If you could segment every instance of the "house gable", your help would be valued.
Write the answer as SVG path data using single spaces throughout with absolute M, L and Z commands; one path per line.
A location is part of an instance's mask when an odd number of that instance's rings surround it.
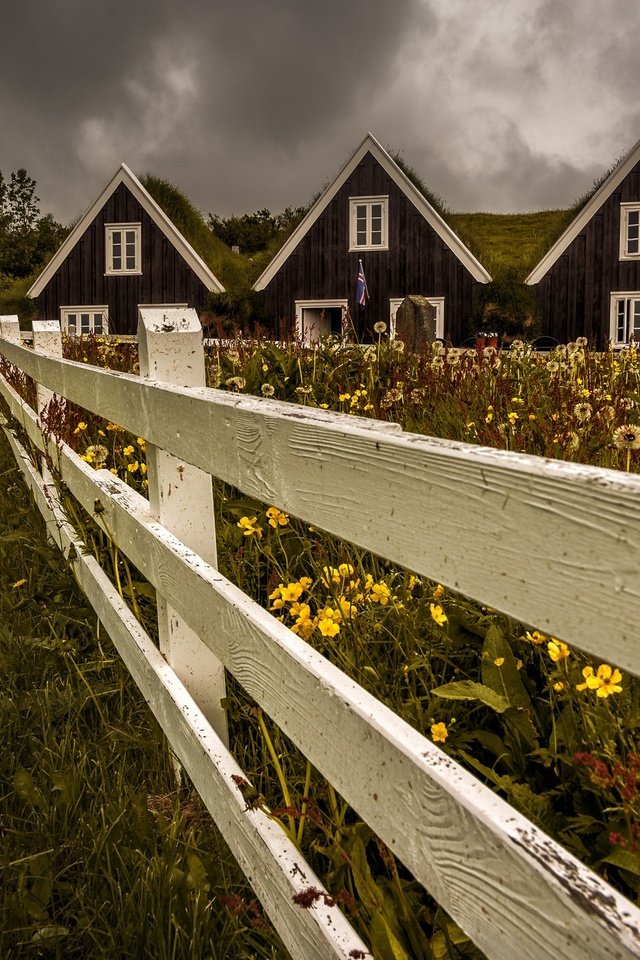
M 439 301 L 440 318 L 444 317 L 444 334 L 457 343 L 469 335 L 468 329 L 480 286 L 492 278 L 373 137 L 368 135 L 331 185 L 326 190 L 256 282 L 253 289 L 260 292 L 265 319 L 277 325 L 280 335 L 296 326 L 299 333 L 309 325 L 296 306 L 305 303 L 317 310 L 345 301 L 346 321 L 354 324 L 358 336 L 371 337 L 373 323 L 381 319 L 390 325 L 396 303 L 407 295 L 421 295 Z M 356 301 L 356 280 L 361 260 L 370 296 L 366 308 L 360 308 Z M 328 320 L 326 316 L 318 321 L 320 331 L 327 330 Z M 332 316 L 332 330 L 338 319 Z
M 454 232 L 414 185 L 372 134 L 368 134 L 332 183 L 328 186 L 286 242 L 254 284 L 254 289 L 259 292 L 266 287 L 306 234 L 349 180 L 368 153 L 377 161 L 390 179 L 411 202 L 445 244 L 459 259 L 477 282 L 486 283 L 492 278 Z
M 640 163 L 640 139 L 596 191 L 567 228 L 526 278 L 525 283 L 532 285 L 539 282 L 585 228 L 602 206 L 633 172 Z
M 210 292 L 219 293 L 225 290 L 210 269 L 128 168 L 123 163 L 114 177 L 75 227 L 28 291 L 28 296 L 38 299 L 40 309 L 47 319 L 59 319 L 62 309 L 76 303 L 86 307 L 96 304 L 107 304 L 111 328 L 121 333 L 134 333 L 137 325 L 137 304 L 142 303 L 163 303 L 186 302 L 199 309 L 203 306 Z
M 640 331 L 640 325 L 634 317 L 640 296 L 640 142 L 638 142 L 601 185 L 557 241 L 526 278 L 525 283 L 533 287 L 541 316 L 543 332 L 563 342 L 574 340 L 579 336 L 585 336 L 603 348 L 611 338 L 614 342 L 625 343 L 634 328 L 636 337 Z

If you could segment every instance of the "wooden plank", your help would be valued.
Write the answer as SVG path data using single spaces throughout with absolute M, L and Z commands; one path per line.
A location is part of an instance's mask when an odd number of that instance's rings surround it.
M 64 445 L 58 448 L 62 478 L 89 512 L 95 508 L 97 491 L 101 510 L 96 518 L 153 585 L 163 590 L 193 629 L 313 763 L 324 774 L 490 958 L 509 960 L 517 953 L 527 960 L 562 957 L 583 960 L 585 940 L 593 960 L 636 957 L 640 948 L 640 911 L 432 744 L 309 647 L 150 518 L 147 501 L 107 471 L 94 471 Z
M 1 347 L 7 358 L 52 389 L 122 425 L 181 458 L 306 521 L 454 589 L 633 672 L 640 673 L 640 651 L 634 626 L 640 618 L 640 476 L 409 434 L 374 421 L 220 391 L 188 389 L 141 382 L 134 376 L 105 371 L 69 361 L 59 363 L 4 341 Z
M 29 462 L 28 455 L 5 426 L 5 433 L 50 533 L 70 563 L 80 585 L 93 607 L 203 800 L 231 850 L 253 887 L 293 958 L 305 960 L 344 960 L 367 948 L 336 905 L 327 906 L 321 898 L 310 908 L 301 908 L 292 898 L 312 886 L 326 894 L 325 888 L 279 825 L 263 809 L 248 809 L 235 777 L 246 781 L 245 775 L 185 688 L 121 598 L 95 559 L 89 554 L 61 513 L 60 507 Z

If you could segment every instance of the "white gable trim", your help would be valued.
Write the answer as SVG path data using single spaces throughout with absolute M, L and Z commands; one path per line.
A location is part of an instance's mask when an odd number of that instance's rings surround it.
M 254 284 L 256 292 L 265 288 L 354 171 L 367 152 L 371 153 L 389 176 L 410 200 L 448 247 L 467 268 L 473 277 L 480 282 L 487 283 L 492 279 L 488 273 L 439 214 L 434 209 L 370 132 L 335 179 L 327 188 Z M 347 236 L 344 244 L 348 244 Z
M 540 281 L 584 228 L 601 207 L 640 160 L 640 139 L 620 163 L 615 168 L 556 242 L 549 250 L 525 280 L 526 284 L 532 285 Z
M 224 293 L 224 288 L 207 265 L 188 242 L 128 167 L 123 162 L 119 169 L 94 203 L 78 222 L 69 235 L 27 292 L 27 297 L 36 298 L 42 291 L 119 185 L 124 183 L 158 227 L 177 250 L 203 283 L 213 293 Z

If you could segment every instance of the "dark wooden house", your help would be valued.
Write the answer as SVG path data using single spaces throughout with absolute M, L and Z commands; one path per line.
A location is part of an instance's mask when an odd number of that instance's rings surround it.
M 60 321 L 63 330 L 69 333 L 105 332 L 136 334 L 138 305 L 180 305 L 202 310 L 210 293 L 225 290 L 212 272 L 126 165 L 123 164 L 95 202 L 80 220 L 29 290 L 27 295 L 37 300 L 40 319 Z
M 406 295 L 422 295 L 436 307 L 436 335 L 458 343 L 470 335 L 471 316 L 482 286 L 492 278 L 382 146 L 369 133 L 253 286 L 260 293 L 264 314 L 280 334 L 294 329 L 307 343 L 329 332 L 339 332 L 343 323 L 352 324 L 361 338 L 371 339 L 374 323 L 384 321 L 393 330 L 395 312 Z M 361 263 L 369 296 L 365 306 L 358 304 L 358 277 Z
M 640 141 L 617 165 L 526 279 L 534 289 L 542 322 L 542 331 L 562 342 L 572 341 L 581 336 L 587 337 L 591 343 L 601 348 L 610 341 L 619 347 L 633 339 L 640 340 Z

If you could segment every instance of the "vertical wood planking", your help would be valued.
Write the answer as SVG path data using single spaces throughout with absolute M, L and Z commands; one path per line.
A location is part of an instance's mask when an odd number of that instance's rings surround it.
M 212 566 L 217 568 L 217 556 L 211 475 L 149 443 L 147 456 L 150 505 L 162 524 Z M 140 372 L 143 377 L 183 386 L 199 387 L 205 385 L 204 353 L 201 326 L 195 310 L 178 308 L 139 308 L 138 332 Z M 159 593 L 158 608 L 160 649 L 223 741 L 228 742 L 227 719 L 221 703 L 226 695 L 223 665 Z

